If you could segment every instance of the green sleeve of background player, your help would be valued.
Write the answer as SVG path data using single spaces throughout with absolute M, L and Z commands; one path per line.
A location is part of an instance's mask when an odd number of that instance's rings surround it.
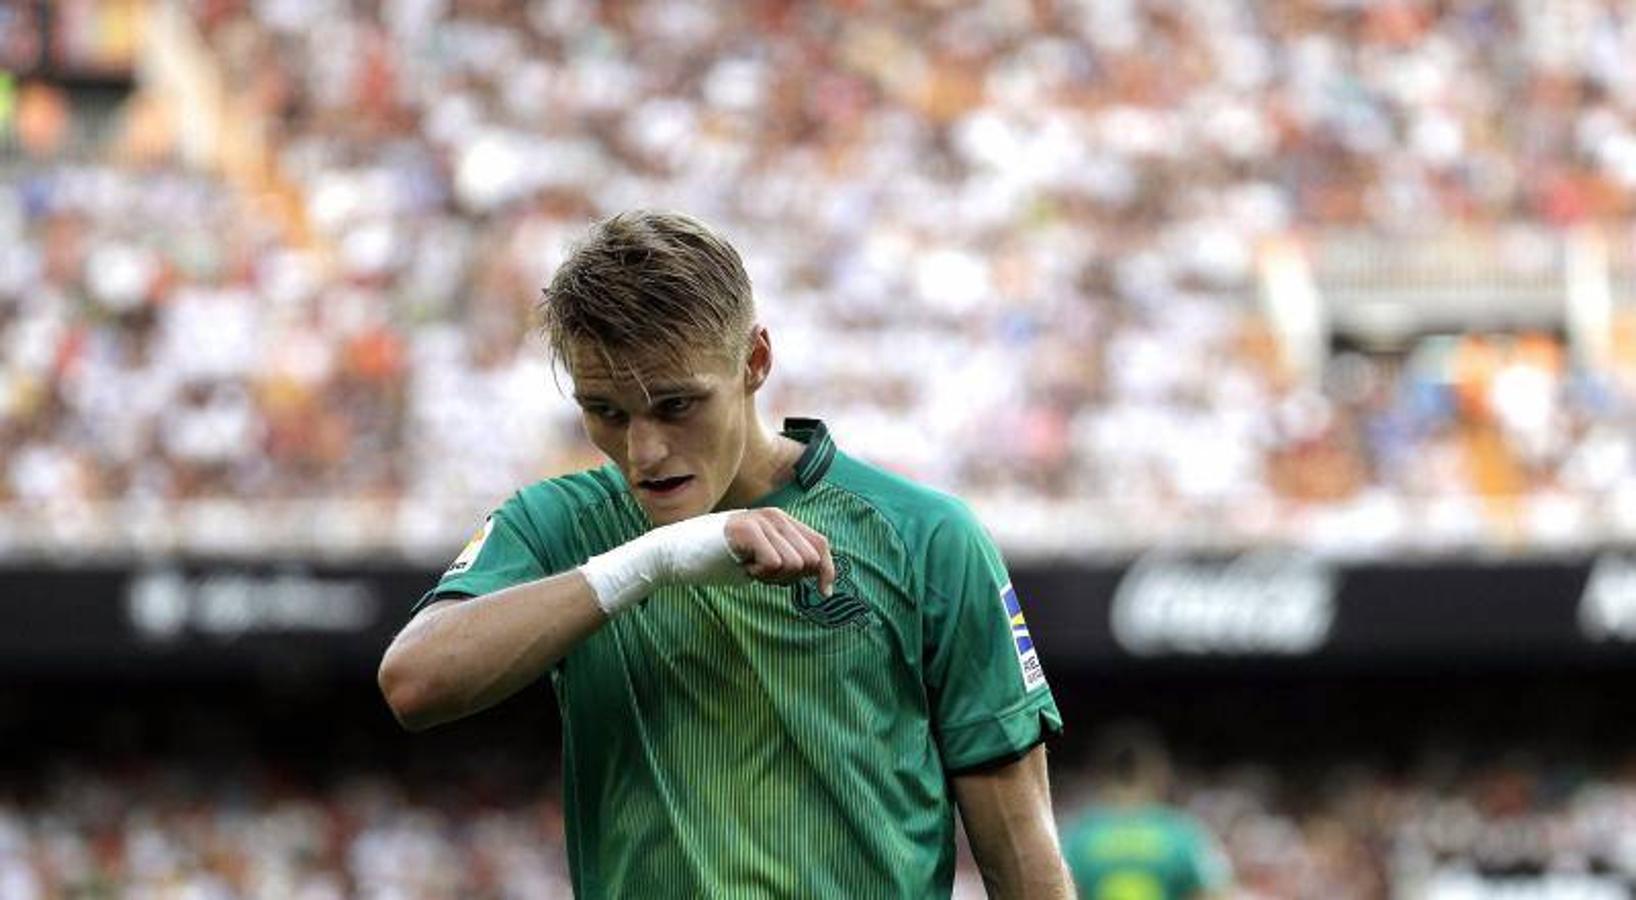
M 998 550 L 968 510 L 962 506 L 932 531 L 926 557 L 926 680 L 932 704 L 932 719 L 946 770 L 956 771 L 1019 755 L 1061 728 L 1061 718 L 1045 679 L 1019 603 Z
M 555 573 L 561 569 L 551 563 L 533 527 L 521 494 L 517 494 L 489 515 L 436 585 L 415 604 L 411 616 L 435 599 L 480 596 Z
M 1192 837 L 1191 868 L 1198 890 L 1205 892 L 1215 892 L 1227 889 L 1232 883 L 1232 866 L 1224 850 L 1207 828 L 1195 821 L 1190 828 Z

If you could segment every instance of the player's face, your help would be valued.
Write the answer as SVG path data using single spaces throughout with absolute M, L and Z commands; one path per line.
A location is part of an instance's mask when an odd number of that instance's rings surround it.
M 634 359 L 614 359 L 614 371 L 600 352 L 588 347 L 572 347 L 568 361 L 585 428 L 592 442 L 619 468 L 654 525 L 663 525 L 715 510 L 734 483 L 745 456 L 751 398 L 759 381 L 746 365 L 723 353 L 700 353 L 678 365 Z

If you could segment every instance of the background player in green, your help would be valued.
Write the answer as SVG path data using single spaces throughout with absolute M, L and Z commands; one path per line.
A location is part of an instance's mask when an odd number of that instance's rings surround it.
M 1099 740 L 1094 762 L 1099 781 L 1095 805 L 1065 832 L 1064 851 L 1082 900 L 1190 900 L 1219 895 L 1232 878 L 1229 865 L 1207 829 L 1192 816 L 1165 804 L 1171 778 L 1168 757 L 1161 742 L 1149 730 L 1130 725 L 1113 726 Z
M 569 865 L 581 897 L 947 897 L 952 886 L 956 806 L 991 894 L 1004 897 L 1068 897 L 1072 889 L 1054 833 L 1042 741 L 1062 726 L 1018 601 L 996 549 L 962 503 L 851 459 L 816 420 L 790 420 L 781 434 L 762 427 L 754 400 L 772 370 L 772 338 L 757 322 L 748 279 L 736 250 L 695 219 L 638 211 L 598 223 L 554 275 L 541 306 L 547 339 L 572 381 L 588 435 L 610 463 L 522 488 L 486 520 L 387 651 L 379 673 L 383 694 L 402 723 L 416 730 L 482 710 L 549 672 L 562 712 Z

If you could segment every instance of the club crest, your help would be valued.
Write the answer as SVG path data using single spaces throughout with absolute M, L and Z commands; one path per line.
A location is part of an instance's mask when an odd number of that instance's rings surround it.
M 858 593 L 855 584 L 851 578 L 851 562 L 844 554 L 833 553 L 836 570 L 836 579 L 831 595 L 826 598 L 819 591 L 816 577 L 803 579 L 790 587 L 791 604 L 804 618 L 826 628 L 839 628 L 867 619 L 873 621 L 873 613 L 868 604 Z

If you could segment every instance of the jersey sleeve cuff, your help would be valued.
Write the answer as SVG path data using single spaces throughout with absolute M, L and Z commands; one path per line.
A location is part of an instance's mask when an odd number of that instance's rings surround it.
M 447 599 L 466 599 L 479 596 L 511 586 L 514 582 L 508 582 L 490 578 L 458 576 L 444 580 L 423 595 L 410 609 L 409 617 L 413 618 L 428 605 L 438 600 Z
M 1004 759 L 1018 757 L 1038 743 L 1062 732 L 1062 719 L 1048 688 L 1023 698 L 1011 707 L 993 715 L 940 729 L 939 742 L 945 769 L 953 773 Z
M 436 587 L 425 593 L 412 606 L 409 611 L 408 618 L 413 618 L 429 605 L 434 602 L 445 599 L 467 599 L 473 595 L 467 592 L 440 587 Z

